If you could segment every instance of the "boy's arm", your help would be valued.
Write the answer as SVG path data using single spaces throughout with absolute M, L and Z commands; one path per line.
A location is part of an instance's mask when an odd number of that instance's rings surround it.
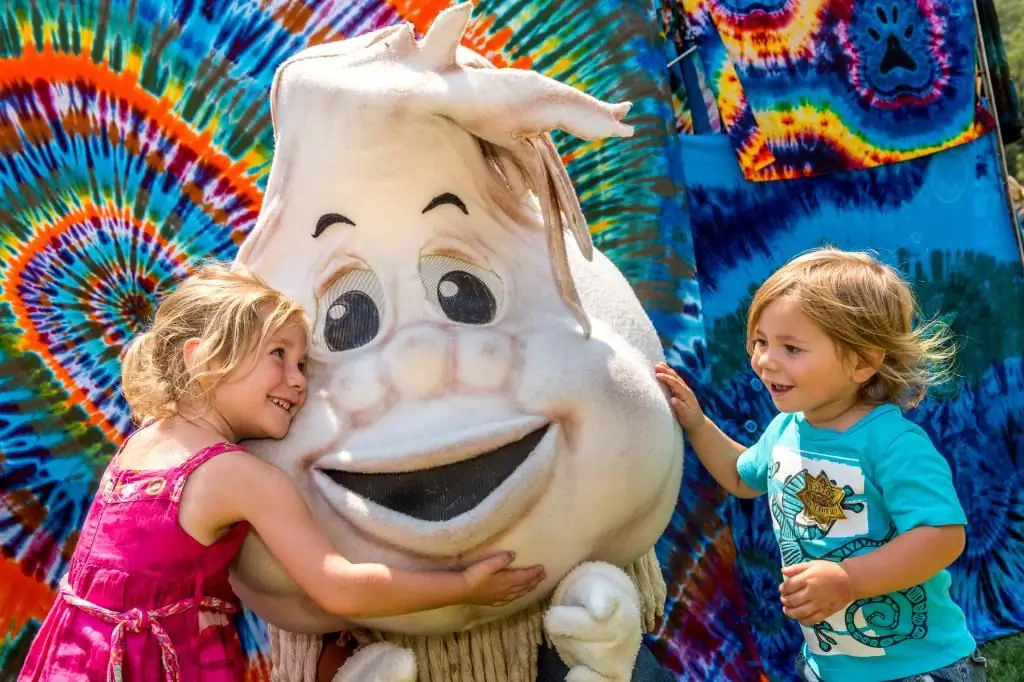
M 766 492 L 768 459 L 761 441 L 745 455 L 746 448 L 727 436 L 705 415 L 695 394 L 678 373 L 665 363 L 659 363 L 655 368 L 655 376 L 669 391 L 669 405 L 702 463 L 720 486 L 733 495 L 748 498 L 756 497 Z M 752 488 L 746 481 L 757 482 L 761 489 Z
M 809 627 L 821 622 L 854 600 L 865 599 L 910 588 L 927 581 L 954 561 L 962 551 L 965 543 L 963 526 L 949 526 L 935 527 L 921 526 L 913 529 L 875 550 L 837 563 L 825 560 L 819 560 L 783 567 L 784 582 L 780 588 L 784 614 Z
M 745 483 L 741 477 L 738 465 L 747 448 L 730 438 L 711 420 L 705 417 L 703 424 L 689 430 L 687 434 L 691 445 L 704 466 L 719 484 L 729 493 L 741 498 L 754 498 L 764 494 L 764 491 L 755 489 Z
M 922 526 L 914 528 L 874 551 L 844 560 L 841 565 L 849 577 L 854 599 L 864 599 L 907 589 L 925 582 L 953 563 L 965 548 L 965 533 L 962 525 L 936 527 Z

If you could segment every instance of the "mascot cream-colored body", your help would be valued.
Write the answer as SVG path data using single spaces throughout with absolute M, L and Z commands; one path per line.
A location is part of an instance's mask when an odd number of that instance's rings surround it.
M 531 71 L 495 68 L 478 54 L 458 46 L 472 8 L 464 4 L 444 11 L 420 42 L 406 25 L 308 49 L 279 67 L 271 93 L 277 148 L 258 225 L 239 251 L 237 260 L 304 305 L 314 323 L 309 399 L 284 441 L 252 444 L 252 450 L 291 475 L 338 549 L 353 561 L 379 561 L 403 567 L 444 567 L 500 549 L 515 550 L 518 565 L 542 563 L 548 581 L 528 599 L 500 608 L 465 606 L 350 624 L 321 610 L 296 587 L 255 535 L 248 539 L 233 577 L 245 603 L 270 622 L 275 680 L 313 680 L 321 634 L 351 627 L 367 628 L 374 640 L 341 667 L 336 681 L 530 682 L 538 677 L 538 651 L 556 650 L 571 680 L 630 680 L 643 635 L 664 605 L 665 587 L 652 549 L 674 510 L 682 469 L 682 438 L 652 369 L 663 356 L 656 333 L 624 277 L 594 248 L 570 181 L 547 132 L 556 128 L 589 139 L 633 133 L 621 120 L 630 106 L 606 104 Z

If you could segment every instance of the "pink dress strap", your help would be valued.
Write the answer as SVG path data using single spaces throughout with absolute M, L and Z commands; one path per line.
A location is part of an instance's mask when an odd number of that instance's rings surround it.
M 179 468 L 185 476 L 191 474 L 197 467 L 216 456 L 225 452 L 244 451 L 244 447 L 237 444 L 226 442 L 219 442 L 201 449 L 186 460 Z
M 175 502 L 179 501 L 185 483 L 192 472 L 201 465 L 218 455 L 228 452 L 242 451 L 246 450 L 243 446 L 227 442 L 219 442 L 201 449 L 188 458 L 185 462 L 177 467 L 177 480 L 173 491 L 172 498 Z

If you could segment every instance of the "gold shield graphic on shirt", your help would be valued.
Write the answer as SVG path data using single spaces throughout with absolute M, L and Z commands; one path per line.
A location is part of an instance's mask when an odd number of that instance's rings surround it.
M 836 521 L 846 519 L 842 504 L 846 497 L 846 493 L 843 488 L 833 485 L 825 471 L 821 471 L 816 477 L 805 473 L 803 490 L 796 493 L 796 497 L 800 500 L 804 507 L 804 516 L 819 525 L 822 529 L 827 531 Z

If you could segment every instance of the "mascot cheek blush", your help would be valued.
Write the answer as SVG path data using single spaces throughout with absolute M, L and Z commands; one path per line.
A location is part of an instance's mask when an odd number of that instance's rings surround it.
M 566 679 L 630 680 L 641 660 L 653 660 L 640 641 L 663 607 L 665 587 L 653 550 L 675 507 L 682 470 L 682 437 L 652 370 L 663 357 L 658 337 L 625 278 L 593 245 L 574 190 L 548 132 L 557 128 L 586 139 L 633 134 L 621 121 L 630 105 L 605 103 L 531 71 L 497 68 L 459 43 L 471 14 L 469 4 L 444 10 L 420 42 L 406 25 L 304 50 L 279 67 L 271 93 L 277 147 L 262 213 L 236 260 L 303 304 L 313 322 L 309 399 L 284 440 L 253 443 L 251 451 L 289 473 L 339 550 L 352 561 L 379 561 L 406 568 L 452 566 L 503 548 L 517 552 L 517 565 L 544 564 L 549 578 L 533 595 L 501 608 L 464 606 L 352 623 L 320 610 L 289 578 L 255 535 L 249 537 L 234 573 L 234 584 L 245 602 L 270 623 L 275 679 L 312 680 L 321 634 L 358 626 L 377 642 L 360 650 L 337 672 L 336 680 L 497 682 Z

